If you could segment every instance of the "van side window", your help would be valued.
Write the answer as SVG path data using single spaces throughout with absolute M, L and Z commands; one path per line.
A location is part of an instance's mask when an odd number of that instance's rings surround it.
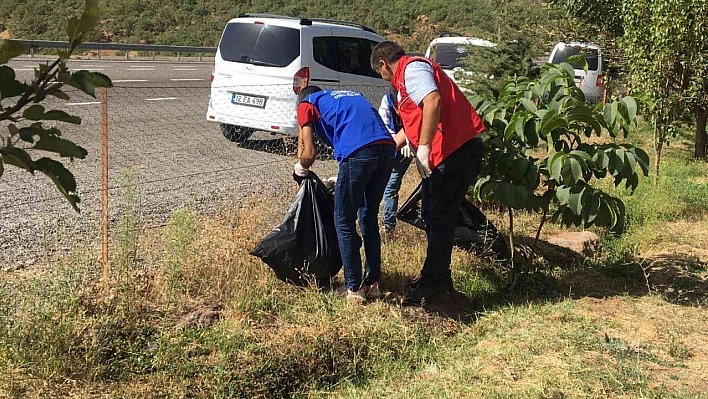
M 313 53 L 314 59 L 317 63 L 335 71 L 363 76 L 379 78 L 379 75 L 370 67 L 370 57 L 373 49 L 378 43 L 367 39 L 347 37 L 338 37 L 317 37 L 313 38 Z

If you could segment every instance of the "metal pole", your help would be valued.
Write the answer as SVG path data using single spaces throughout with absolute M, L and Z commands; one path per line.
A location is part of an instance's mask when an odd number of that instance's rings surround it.
M 98 51 L 98 59 L 101 60 L 102 58 L 102 53 L 100 49 Z
M 199 61 L 201 62 L 203 57 L 203 53 L 200 52 L 199 55 Z
M 178 50 L 177 55 L 178 61 L 182 60 L 181 59 L 180 53 Z
M 125 54 L 126 58 L 126 60 L 129 60 L 129 50 L 126 50 Z
M 103 280 L 104 288 L 108 286 L 109 277 L 108 262 L 108 116 L 107 93 L 107 88 L 103 87 L 101 92 L 102 126 L 102 253 L 103 275 Z
M 156 51 L 152 51 L 152 60 L 155 60 L 156 56 Z

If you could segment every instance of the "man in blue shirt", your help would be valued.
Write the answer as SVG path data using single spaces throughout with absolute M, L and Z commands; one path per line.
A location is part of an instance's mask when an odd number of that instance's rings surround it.
M 391 171 L 396 144 L 377 112 L 362 94 L 351 91 L 324 91 L 316 86 L 307 86 L 300 91 L 298 110 L 298 122 L 300 129 L 298 162 L 295 166 L 295 174 L 305 177 L 316 156 L 314 134 L 328 145 L 333 147 L 335 159 L 339 162 L 339 171 L 335 188 L 335 222 L 344 269 L 345 285 L 340 291 L 341 295 L 359 304 L 381 295 L 378 285 L 381 272 L 381 242 L 377 214 Z M 366 263 L 366 277 L 362 282 L 362 262 L 360 252 L 362 241 L 356 230 L 357 215 L 362 233 Z

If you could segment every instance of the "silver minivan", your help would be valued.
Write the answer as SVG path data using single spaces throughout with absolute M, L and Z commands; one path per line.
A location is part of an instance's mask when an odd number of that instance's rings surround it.
M 576 65 L 574 65 L 576 83 L 580 88 L 584 94 L 587 102 L 593 103 L 602 102 L 604 99 L 604 92 L 605 86 L 604 77 L 604 73 L 605 68 L 600 47 L 594 44 L 575 42 L 566 43 L 560 42 L 554 47 L 549 59 L 549 63 L 554 64 L 559 64 L 566 61 L 570 56 L 577 55 L 582 55 L 587 62 L 588 66 L 587 75 L 584 70 Z
M 317 85 L 325 89 L 357 91 L 363 93 L 372 104 L 379 104 L 382 96 L 389 91 L 390 84 L 386 82 L 371 68 L 370 59 L 373 48 L 384 39 L 365 25 L 344 21 L 287 17 L 261 14 L 241 14 L 226 24 L 215 58 L 211 87 L 211 95 L 206 116 L 207 120 L 220 123 L 222 135 L 234 142 L 244 141 L 255 131 L 264 131 L 297 137 L 298 129 L 296 113 L 297 97 L 301 86 L 308 84 Z

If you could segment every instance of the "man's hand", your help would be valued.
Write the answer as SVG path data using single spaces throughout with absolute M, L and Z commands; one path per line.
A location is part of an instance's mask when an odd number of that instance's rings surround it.
M 429 145 L 419 145 L 418 149 L 416 152 L 416 165 L 419 172 L 422 178 L 425 179 L 431 176 L 432 172 L 430 167 L 430 163 L 429 159 L 431 150 Z
M 300 177 L 306 177 L 309 173 L 309 169 L 302 166 L 300 162 L 297 162 L 294 166 L 294 174 Z

